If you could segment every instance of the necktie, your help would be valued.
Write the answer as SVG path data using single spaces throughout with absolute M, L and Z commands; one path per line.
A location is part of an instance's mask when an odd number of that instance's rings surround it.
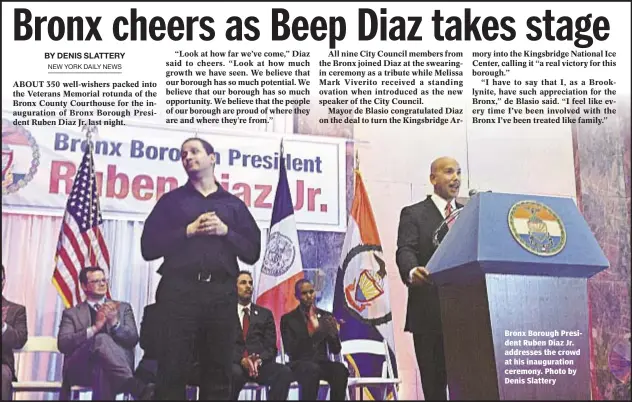
M 91 325 L 95 325 L 96 321 L 97 311 L 99 310 L 100 306 L 101 305 L 97 303 L 88 311 L 90 311 Z
M 250 323 L 250 317 L 249 310 L 246 306 L 243 310 L 243 326 L 242 331 L 243 335 L 244 343 L 246 342 L 247 335 Z M 243 355 L 243 357 L 248 357 L 248 353 L 246 349 L 247 348 L 244 348 Z
M 306 314 L 307 326 L 308 332 L 310 336 L 315 332 L 315 328 L 313 323 L 311 319 L 310 318 L 310 314 L 308 311 Z
M 89 310 L 90 316 L 90 321 L 91 319 L 90 325 L 95 325 L 96 321 L 96 309 L 91 307 Z
M 448 203 L 445 208 L 445 217 L 447 218 L 452 212 L 452 208 L 451 203 Z M 454 222 L 454 216 L 447 221 L 447 225 L 450 229 Z

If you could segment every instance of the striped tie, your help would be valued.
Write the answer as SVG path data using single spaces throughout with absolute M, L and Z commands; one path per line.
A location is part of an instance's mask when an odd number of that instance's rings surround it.
M 446 218 L 449 217 L 453 210 L 452 209 L 451 203 L 448 203 L 445 208 L 445 216 Z M 454 216 L 447 221 L 447 224 L 448 228 L 452 228 L 451 227 L 455 221 Z

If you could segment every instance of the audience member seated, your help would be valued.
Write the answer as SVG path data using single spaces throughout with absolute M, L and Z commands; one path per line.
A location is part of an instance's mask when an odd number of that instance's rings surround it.
M 26 310 L 24 306 L 8 301 L 2 295 L 2 300 L 1 304 L 2 308 L 2 390 L 1 392 L 2 400 L 12 400 L 12 381 L 17 381 L 15 371 L 13 350 L 21 348 L 26 344 L 28 336 Z M 5 279 L 5 269 L 2 264 L 2 290 L 4 295 Z
M 103 270 L 99 267 L 86 267 L 79 274 L 80 283 L 87 300 L 63 312 L 58 335 L 58 348 L 64 355 L 62 400 L 68 399 L 70 387 L 76 385 L 92 387 L 92 400 L 114 400 L 118 393 L 129 393 L 137 400 L 150 400 L 153 396 L 154 385 L 144 383 L 133 376 L 134 356 L 134 349 L 138 341 L 138 333 L 133 312 L 129 303 L 107 300 L 108 283 Z
M 320 380 L 324 380 L 330 384 L 330 400 L 344 400 L 348 381 L 349 373 L 344 364 L 338 362 L 330 361 L 328 352 L 338 354 L 341 350 L 341 344 L 337 322 L 331 313 L 317 308 L 314 304 L 316 294 L 311 282 L 305 279 L 300 279 L 295 285 L 295 297 L 301 302 L 296 309 L 284 315 L 281 320 L 281 331 L 284 348 L 290 359 L 289 365 L 293 373 L 295 379 L 301 387 L 301 400 L 317 400 Z
M 160 345 L 159 337 L 160 331 L 160 314 L 158 304 L 154 303 L 144 307 L 143 316 L 140 326 L 140 339 L 139 344 L 144 353 L 142 358 L 137 367 L 134 376 L 145 384 L 151 384 L 156 382 L 158 365 L 157 356 Z M 200 386 L 199 373 L 199 363 L 197 361 L 191 364 L 188 385 L 195 386 Z
M 143 356 L 137 367 L 134 376 L 146 384 L 156 383 L 157 369 L 157 356 L 159 345 L 158 341 L 159 321 L 158 307 L 155 303 L 148 305 L 144 308 L 142 320 L 140 326 L 140 340 L 139 344 L 143 352 Z
M 293 380 L 290 368 L 276 362 L 277 348 L 276 326 L 272 312 L 251 302 L 252 298 L 253 282 L 251 274 L 247 271 L 241 271 L 237 278 L 238 303 L 237 310 L 239 321 L 239 325 L 233 362 L 233 399 L 237 400 L 240 392 L 246 382 L 255 382 L 261 385 L 266 385 L 270 387 L 267 396 L 267 400 L 287 400 L 290 385 Z

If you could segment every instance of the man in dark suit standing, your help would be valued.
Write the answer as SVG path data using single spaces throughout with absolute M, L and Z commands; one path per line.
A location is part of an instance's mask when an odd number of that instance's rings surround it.
M 237 278 L 238 305 L 237 310 L 239 321 L 238 335 L 233 357 L 233 400 L 237 400 L 240 392 L 246 382 L 253 381 L 270 387 L 267 399 L 272 400 L 286 400 L 292 380 L 292 373 L 289 367 L 276 363 L 277 349 L 276 329 L 273 315 L 271 311 L 252 303 L 253 278 L 248 271 L 241 271 Z
M 296 379 L 301 387 L 301 400 L 316 400 L 321 379 L 329 382 L 331 393 L 330 400 L 344 400 L 348 381 L 349 373 L 343 363 L 330 361 L 328 352 L 338 354 L 341 350 L 341 344 L 337 322 L 331 313 L 315 307 L 314 302 L 316 295 L 312 283 L 305 279 L 300 279 L 295 286 L 295 297 L 301 302 L 296 309 L 284 315 L 281 320 L 281 331 L 284 348 L 290 359 L 289 365 Z
M 70 385 L 92 386 L 94 400 L 114 400 L 117 393 L 123 392 L 130 393 L 135 399 L 150 400 L 153 393 L 153 384 L 147 385 L 133 377 L 134 349 L 138 341 L 138 334 L 133 312 L 130 304 L 106 299 L 108 286 L 104 271 L 99 267 L 85 267 L 79 274 L 80 284 L 86 295 L 86 301 L 63 311 L 58 334 L 58 349 L 65 355 L 63 371 L 64 385 L 59 399 L 67 399 Z
M 3 295 L 1 304 L 2 308 L 2 388 L 1 392 L 2 400 L 12 400 L 12 381 L 17 381 L 15 371 L 13 350 L 21 348 L 26 344 L 28 336 L 26 310 L 24 306 L 6 300 Z M 2 289 L 4 292 L 5 282 L 5 269 L 2 264 Z
M 455 158 L 443 157 L 434 161 L 431 166 L 430 180 L 434 187 L 434 193 L 419 203 L 403 208 L 401 212 L 398 234 L 398 245 L 396 260 L 402 280 L 409 290 L 405 331 L 412 332 L 415 350 L 425 400 L 446 400 L 447 377 L 446 373 L 440 307 L 437 288 L 433 283 L 425 266 L 432 256 L 436 248 L 433 244 L 433 232 L 450 213 L 461 206 L 455 200 L 459 192 L 461 181 L 461 169 Z M 452 222 L 450 220 L 438 236 L 444 236 Z

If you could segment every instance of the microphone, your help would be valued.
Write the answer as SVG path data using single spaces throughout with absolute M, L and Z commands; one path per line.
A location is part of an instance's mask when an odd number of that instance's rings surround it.
M 438 238 L 440 232 L 448 223 L 449 222 L 457 218 L 458 216 L 465 207 L 464 206 L 454 210 L 451 214 L 446 217 L 434 231 L 432 241 L 433 239 L 433 244 L 436 248 L 437 247 L 439 246 L 440 242 Z
M 432 240 L 435 247 L 439 246 L 440 242 L 438 238 L 440 231 L 451 221 L 457 218 L 458 216 L 464 208 L 464 205 L 463 207 L 455 209 L 450 215 L 446 217 L 434 231 Z M 470 189 L 468 193 L 470 198 L 479 193 L 487 193 L 485 192 L 491 193 L 491 190 L 481 191 L 474 189 Z
M 482 191 L 480 190 L 474 189 L 470 189 L 468 193 L 469 197 L 472 197 L 477 194 L 480 193 L 486 192 L 490 193 L 493 191 L 491 190 Z

